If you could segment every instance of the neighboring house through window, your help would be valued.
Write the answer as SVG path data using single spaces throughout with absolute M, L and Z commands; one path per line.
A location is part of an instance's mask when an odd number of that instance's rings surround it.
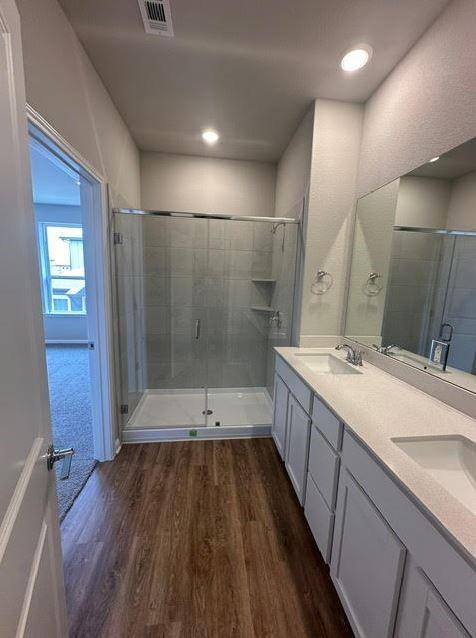
M 43 289 L 43 309 L 45 314 L 86 314 L 86 301 L 83 238 L 83 231 L 80 225 L 71 224 L 65 225 L 41 222 L 39 226 L 39 242 Z

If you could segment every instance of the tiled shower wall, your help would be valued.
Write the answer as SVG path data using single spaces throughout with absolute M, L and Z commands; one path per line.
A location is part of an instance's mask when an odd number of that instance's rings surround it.
M 443 321 L 448 322 L 454 327 L 454 331 L 449 354 L 448 364 L 476 375 L 476 237 L 457 237 L 452 239 L 455 243 L 445 311 Z
M 476 354 L 474 345 L 476 337 L 476 237 L 445 237 L 437 235 L 399 232 L 394 234 L 390 286 L 384 324 L 384 342 L 397 344 L 423 356 L 428 356 L 431 340 L 438 337 L 441 323 L 448 322 L 453 326 L 454 331 L 451 343 L 448 364 L 470 373 L 476 374 Z
M 420 352 L 428 327 L 426 323 L 429 315 L 429 307 L 431 306 L 441 260 L 442 239 L 440 235 L 423 234 L 413 232 L 393 231 L 389 282 L 382 331 L 382 340 L 384 344 L 392 343 L 413 352 Z
M 132 388 L 171 389 L 210 387 L 261 387 L 269 385 L 269 365 L 272 345 L 286 342 L 292 307 L 292 285 L 294 274 L 295 226 L 285 233 L 283 253 L 283 227 L 279 227 L 273 235 L 271 223 L 228 220 L 188 219 L 160 217 L 118 215 L 116 227 L 124 235 L 124 244 L 116 247 L 118 270 L 119 307 L 123 377 L 127 378 L 129 401 Z M 270 323 L 270 313 L 263 309 L 276 306 L 281 310 L 282 328 Z M 201 339 L 194 338 L 197 319 L 201 325 Z M 276 278 L 276 283 L 255 280 Z

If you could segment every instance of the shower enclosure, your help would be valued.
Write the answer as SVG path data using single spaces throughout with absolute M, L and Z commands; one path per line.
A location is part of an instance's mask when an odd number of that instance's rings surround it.
M 451 336 L 448 365 L 471 375 L 476 375 L 476 309 L 474 302 L 476 290 L 476 232 L 451 230 L 402 227 L 396 226 L 393 233 L 389 285 L 382 331 L 382 343 L 387 344 L 396 344 L 404 349 L 427 359 L 430 352 L 431 340 Z M 474 382 L 466 375 L 462 377 L 453 370 L 453 375 L 463 387 L 475 388 Z
M 290 344 L 292 322 L 298 225 L 297 220 L 282 218 L 241 217 L 118 209 L 114 211 L 115 241 L 116 312 L 123 441 L 172 440 L 191 437 L 219 438 L 231 436 L 266 435 L 270 432 L 274 360 L 273 346 Z

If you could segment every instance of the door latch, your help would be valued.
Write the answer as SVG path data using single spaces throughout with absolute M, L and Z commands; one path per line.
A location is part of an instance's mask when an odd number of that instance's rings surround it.
M 51 443 L 47 451 L 47 467 L 50 472 L 53 468 L 55 463 L 58 461 L 62 460 L 62 464 L 60 474 L 60 480 L 64 480 L 69 478 L 72 459 L 74 452 L 74 448 L 56 449 L 54 447 Z

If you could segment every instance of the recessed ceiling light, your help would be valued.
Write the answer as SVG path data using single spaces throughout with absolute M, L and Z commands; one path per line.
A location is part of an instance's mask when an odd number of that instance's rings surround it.
M 429 160 L 429 163 L 431 163 L 435 162 L 439 160 L 440 156 L 437 156 Z
M 202 139 L 208 144 L 212 145 L 216 143 L 219 139 L 219 135 L 216 131 L 211 129 L 208 129 L 202 132 Z
M 362 68 L 369 62 L 372 55 L 372 48 L 367 45 L 360 45 L 357 47 L 347 52 L 341 60 L 341 67 L 344 71 L 353 72 Z

